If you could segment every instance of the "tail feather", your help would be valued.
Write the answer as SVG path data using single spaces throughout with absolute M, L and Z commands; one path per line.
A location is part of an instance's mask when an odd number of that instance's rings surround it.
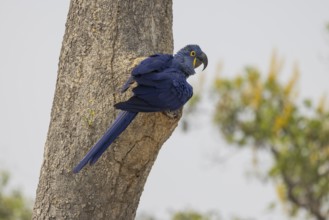
M 100 157 L 104 152 L 112 143 L 127 127 L 136 116 L 138 112 L 134 112 L 122 111 L 111 126 L 106 132 L 98 141 L 89 151 L 76 167 L 73 170 L 74 173 L 78 173 L 84 166 L 88 164 L 93 165 Z

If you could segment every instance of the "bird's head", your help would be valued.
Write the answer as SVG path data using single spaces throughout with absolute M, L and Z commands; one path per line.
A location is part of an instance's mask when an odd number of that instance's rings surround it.
M 203 70 L 207 68 L 208 62 L 207 56 L 201 49 L 198 45 L 187 45 L 176 53 L 175 58 L 185 66 L 188 75 L 192 75 L 196 72 L 194 70 L 202 64 L 203 64 Z

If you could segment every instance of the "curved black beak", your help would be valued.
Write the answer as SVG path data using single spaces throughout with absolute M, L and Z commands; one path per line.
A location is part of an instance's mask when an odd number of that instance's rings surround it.
M 205 70 L 208 64 L 208 62 L 207 55 L 204 53 L 200 54 L 202 55 L 196 57 L 196 61 L 195 68 L 199 67 L 202 63 L 203 65 L 203 70 Z

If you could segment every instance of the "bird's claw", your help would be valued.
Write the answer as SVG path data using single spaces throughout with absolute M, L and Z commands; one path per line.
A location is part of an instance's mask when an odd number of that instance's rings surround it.
M 179 110 L 172 110 L 174 111 L 169 110 L 162 113 L 164 114 L 168 117 L 172 119 L 174 119 L 179 118 L 182 114 L 182 109 L 177 109 Z

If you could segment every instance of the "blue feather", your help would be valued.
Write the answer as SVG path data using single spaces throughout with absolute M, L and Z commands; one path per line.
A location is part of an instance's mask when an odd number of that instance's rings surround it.
M 132 83 L 136 82 L 137 86 L 132 90 L 133 95 L 129 100 L 115 104 L 115 108 L 122 110 L 112 125 L 94 146 L 90 150 L 77 166 L 73 170 L 74 174 L 78 172 L 87 164 L 94 164 L 119 135 L 123 132 L 136 116 L 140 112 L 151 112 L 174 111 L 182 107 L 193 95 L 193 87 L 185 80 L 196 72 L 193 70 L 203 62 L 205 68 L 208 63 L 207 57 L 197 45 L 188 45 L 180 50 L 175 56 L 167 54 L 156 54 L 149 57 L 144 60 L 137 66 L 133 69 L 130 77 L 127 81 L 121 88 L 120 92 L 124 92 L 129 88 Z
M 121 111 L 114 122 L 111 126 L 106 132 L 98 141 L 89 151 L 76 167 L 73 170 L 74 173 L 78 173 L 83 167 L 89 163 L 91 165 L 95 163 L 103 153 L 112 143 L 127 127 L 136 116 L 138 114 L 137 112 L 133 112 Z

